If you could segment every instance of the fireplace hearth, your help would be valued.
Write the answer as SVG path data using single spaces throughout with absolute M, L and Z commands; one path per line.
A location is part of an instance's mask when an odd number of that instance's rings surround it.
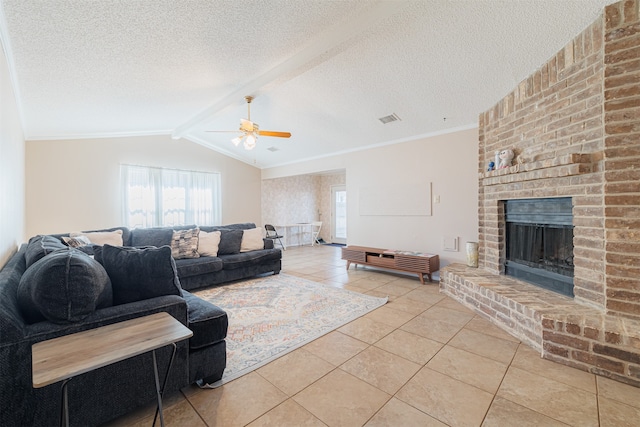
M 574 273 L 573 252 L 573 237 L 572 202 L 571 198 L 549 198 L 545 199 L 533 199 L 509 200 L 505 202 L 506 244 L 505 274 L 558 293 L 573 297 L 573 277 Z

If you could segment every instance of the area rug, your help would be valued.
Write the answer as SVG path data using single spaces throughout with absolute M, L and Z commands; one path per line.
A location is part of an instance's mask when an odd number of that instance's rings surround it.
M 193 293 L 226 311 L 229 319 L 229 326 L 226 340 L 227 350 L 227 365 L 221 380 L 206 386 L 214 388 L 248 373 L 322 336 L 387 303 L 387 298 L 379 298 L 333 287 L 286 274 L 279 274 L 236 283 Z

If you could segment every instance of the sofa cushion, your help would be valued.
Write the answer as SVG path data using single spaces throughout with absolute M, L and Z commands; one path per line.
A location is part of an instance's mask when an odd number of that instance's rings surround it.
M 221 232 L 217 231 L 207 232 L 200 230 L 199 234 L 198 245 L 198 252 L 201 256 L 205 256 L 216 257 L 218 253 L 219 243 L 220 245 Z
M 75 249 L 65 248 L 54 252 L 36 262 L 28 268 L 22 276 L 18 289 L 18 302 L 22 313 L 27 323 L 34 323 L 45 320 L 60 324 L 64 324 L 81 321 L 98 308 L 112 306 L 112 289 L 110 280 L 104 268 L 96 261 L 87 255 Z
M 119 247 L 108 245 L 104 245 L 98 258 L 107 272 L 111 280 L 113 289 L 113 304 L 117 305 L 167 295 L 181 295 L 181 289 L 178 278 L 175 263 L 169 246 L 140 248 L 126 247 Z
M 253 266 L 256 265 L 261 264 L 267 261 L 273 261 L 281 259 L 281 253 L 280 249 L 270 249 L 266 250 L 254 251 L 235 254 L 224 255 L 219 257 L 222 260 L 224 269 L 234 269 Z
M 218 255 L 232 254 L 236 254 L 240 252 L 243 233 L 243 230 L 239 229 L 221 229 L 221 237 L 218 249 Z
M 196 225 L 188 225 L 184 226 L 164 227 L 143 228 L 133 229 L 131 231 L 131 240 L 129 246 L 135 247 L 152 246 L 159 247 L 167 245 L 167 246 L 171 246 L 172 239 L 174 230 L 178 231 L 196 228 Z
M 220 308 L 188 292 L 183 290 L 182 295 L 187 304 L 188 312 L 188 327 L 193 332 L 193 336 L 189 339 L 189 345 L 191 349 L 195 349 L 205 347 L 223 340 L 227 337 L 228 321 L 227 313 Z
M 222 270 L 223 266 L 223 263 L 221 259 L 217 257 L 203 257 L 205 256 L 195 259 L 181 259 L 175 260 L 178 276 L 179 278 L 184 279 L 184 278 L 207 274 Z
M 247 252 L 251 251 L 264 249 L 264 245 L 262 229 L 261 226 L 257 228 L 243 230 L 243 235 L 241 243 L 241 247 L 240 252 Z
M 61 240 L 55 237 L 46 235 L 40 235 L 33 237 L 29 240 L 25 254 L 26 267 L 28 268 L 33 264 L 45 256 L 59 249 L 66 249 L 67 247 Z
M 196 228 L 185 230 L 175 230 L 173 231 L 171 243 L 172 255 L 174 259 L 199 258 L 198 248 L 199 236 L 199 230 L 196 226 Z

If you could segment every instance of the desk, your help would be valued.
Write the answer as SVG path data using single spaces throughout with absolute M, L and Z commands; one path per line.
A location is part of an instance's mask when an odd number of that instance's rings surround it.
M 287 246 L 298 246 L 306 244 L 313 245 L 313 223 L 293 223 L 292 224 L 276 225 L 275 226 L 278 232 L 285 236 L 285 241 Z M 307 233 L 309 236 L 309 241 L 307 242 L 304 241 L 304 237 Z M 291 238 L 296 236 L 295 245 Z
M 156 415 L 160 414 L 161 425 L 165 426 L 162 411 L 162 395 L 165 383 L 160 389 L 155 350 L 168 345 L 173 345 L 173 351 L 167 370 L 166 382 L 176 351 L 176 342 L 189 338 L 193 335 L 192 331 L 167 313 L 163 312 L 72 334 L 37 343 L 32 346 L 32 380 L 34 389 L 62 381 L 61 424 L 69 425 L 67 390 L 67 384 L 73 377 L 147 352 L 152 351 L 157 400 L 158 405 Z

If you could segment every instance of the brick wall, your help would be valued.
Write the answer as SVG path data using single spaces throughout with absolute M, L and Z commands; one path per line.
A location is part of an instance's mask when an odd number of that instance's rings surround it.
M 606 8 L 605 23 L 604 76 L 604 113 L 605 131 L 604 150 L 605 206 L 604 211 L 606 278 L 606 307 L 609 312 L 640 317 L 640 32 L 639 1 L 623 1 Z
M 479 269 L 452 263 L 441 270 L 440 289 L 539 351 L 542 357 L 640 387 L 640 0 L 624 0 L 606 7 L 602 16 L 575 38 L 491 109 L 479 117 Z M 504 275 L 505 249 L 504 200 L 542 197 L 572 197 L 573 206 L 574 242 L 574 298 L 565 297 Z M 495 159 L 495 151 L 512 148 L 516 155 L 515 164 L 508 168 L 487 172 L 487 164 Z
M 505 252 L 503 200 L 539 197 L 572 197 L 574 208 L 575 299 L 581 303 L 628 316 L 640 318 L 640 158 L 640 59 L 640 21 L 638 17 L 638 0 L 629 0 L 606 7 L 605 14 L 586 29 L 491 109 L 480 116 L 479 167 L 480 172 L 479 217 L 480 266 L 496 273 L 504 273 Z M 510 168 L 487 172 L 487 164 L 495 158 L 495 151 L 511 147 L 516 155 L 515 165 Z

